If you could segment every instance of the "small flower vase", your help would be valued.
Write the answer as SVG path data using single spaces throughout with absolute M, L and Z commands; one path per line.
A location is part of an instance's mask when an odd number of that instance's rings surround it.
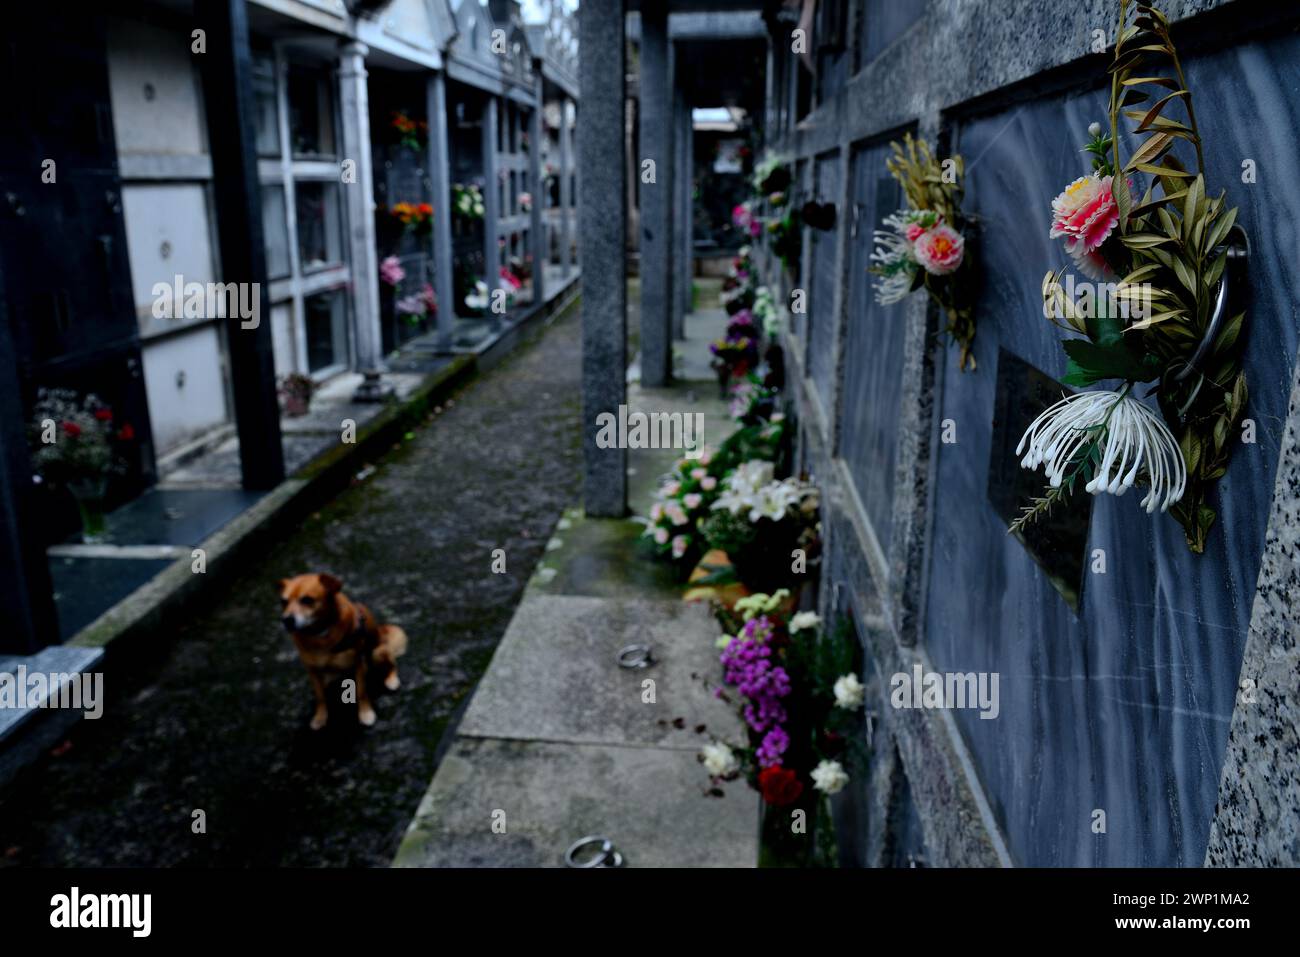
M 107 541 L 107 531 L 105 502 L 108 482 L 105 477 L 78 479 L 68 483 L 68 489 L 74 498 L 78 507 L 82 526 L 81 539 L 84 544 L 98 544 Z
M 284 412 L 287 417 L 299 417 L 307 415 L 309 411 L 309 399 L 297 394 L 289 393 L 284 396 Z

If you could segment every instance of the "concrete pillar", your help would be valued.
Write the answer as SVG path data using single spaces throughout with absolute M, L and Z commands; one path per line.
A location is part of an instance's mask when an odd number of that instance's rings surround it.
M 561 123 L 559 132 L 560 168 L 560 185 L 559 192 L 561 212 L 560 226 L 561 252 L 560 260 L 565 278 L 571 277 L 573 269 L 573 211 L 571 127 L 572 105 L 570 99 L 564 95 L 561 100 Z
M 530 247 L 533 257 L 533 299 L 535 305 L 546 301 L 545 268 L 550 255 L 543 215 L 545 203 L 542 158 L 545 130 L 543 119 L 545 100 L 545 84 L 540 60 L 535 63 L 535 82 L 534 103 L 529 122 L 530 149 L 529 154 L 529 190 L 533 198 L 530 214 Z
M 339 79 L 343 158 L 355 162 L 355 181 L 344 181 L 342 187 L 347 213 L 347 237 L 352 276 L 351 289 L 355 352 L 353 366 L 361 371 L 382 368 L 383 354 L 380 316 L 377 244 L 374 209 L 373 168 L 370 137 L 367 74 L 364 61 L 369 49 L 358 41 L 345 41 L 340 46 Z
M 672 215 L 674 155 L 672 148 L 673 118 L 667 5 L 645 5 L 641 17 L 640 131 L 637 163 L 641 201 L 640 231 L 641 307 L 641 382 L 648 387 L 662 387 L 671 381 L 672 312 Z M 647 159 L 654 162 L 654 181 L 648 182 Z
M 672 102 L 673 146 L 673 162 L 674 170 L 671 202 L 673 207 L 672 226 L 672 239 L 670 255 L 670 272 L 675 282 L 670 307 L 672 322 L 673 338 L 677 340 L 684 338 L 684 323 L 685 309 L 682 291 L 690 288 L 689 277 L 687 273 L 683 234 L 684 222 L 682 211 L 683 195 L 688 183 L 683 160 L 683 150 L 685 145 L 682 118 L 688 111 L 684 95 L 679 84 L 674 82 Z
M 47 519 L 41 512 L 32 478 L 31 461 L 26 428 L 28 417 L 20 392 L 20 361 L 11 333 L 8 314 L 0 307 L 0 407 L 0 565 L 5 571 L 0 577 L 0 598 L 6 611 L 6 626 L 0 630 L 0 653 L 29 654 L 59 641 L 58 621 L 41 524 Z M 3 275 L 0 275 L 0 304 L 4 304 Z
M 582 115 L 577 131 L 577 164 L 584 172 L 578 207 L 580 258 L 583 273 L 582 342 L 584 486 L 584 507 L 589 516 L 622 518 L 627 512 L 626 450 L 620 446 L 601 448 L 597 443 L 600 413 L 617 413 L 626 400 L 626 271 L 624 238 L 626 230 L 624 92 L 625 60 L 624 41 L 625 0 L 581 4 L 578 10 Z
M 430 72 L 426 86 L 426 115 L 429 129 L 426 162 L 432 190 L 434 211 L 434 225 L 432 236 L 433 283 L 438 306 L 436 321 L 435 344 L 439 352 L 450 352 L 452 344 L 452 328 L 456 309 L 452 249 L 452 210 L 449 138 L 445 75 L 440 72 Z
M 677 338 L 685 338 L 685 316 L 693 310 L 693 252 L 692 221 L 694 153 L 692 107 L 682 93 L 677 111 L 677 124 L 674 136 L 677 159 L 674 175 L 676 202 L 674 217 L 674 253 L 675 331 Z
M 245 328 L 237 315 L 226 320 L 228 359 L 244 489 L 257 490 L 275 488 L 285 477 L 276 386 L 259 176 L 254 129 L 254 109 L 247 13 L 243 0 L 196 0 L 195 19 L 205 29 L 210 51 L 199 59 L 203 73 L 204 108 L 209 134 L 214 199 L 222 282 L 248 283 L 259 291 L 260 319 L 254 328 Z
M 500 181 L 498 173 L 498 98 L 490 94 L 484 106 L 482 121 L 482 143 L 485 184 L 484 189 L 484 242 L 485 274 L 482 278 L 490 291 L 495 291 L 500 285 L 499 253 L 498 240 L 500 228 L 500 205 L 499 201 Z M 494 316 L 489 302 L 488 318 Z

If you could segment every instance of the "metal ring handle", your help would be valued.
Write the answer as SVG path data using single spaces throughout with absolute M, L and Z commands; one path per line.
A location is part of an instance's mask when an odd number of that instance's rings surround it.
M 1204 335 L 1196 350 L 1183 369 L 1174 376 L 1174 381 L 1182 381 L 1199 370 L 1199 364 L 1209 351 L 1217 335 L 1218 329 L 1226 310 L 1229 294 L 1229 271 L 1225 266 L 1220 279 L 1213 313 Z M 1227 255 L 1229 260 L 1248 257 L 1250 252 L 1249 239 L 1241 225 L 1234 225 L 1227 236 Z
M 577 840 L 566 852 L 564 858 L 566 866 L 578 869 L 592 869 L 603 866 L 614 867 L 621 867 L 624 862 L 624 858 L 609 839 L 600 836 L 590 835 Z M 581 862 L 577 860 L 577 852 L 583 848 L 595 844 L 600 844 L 600 852 L 588 860 Z
M 618 652 L 617 661 L 620 667 L 628 669 L 640 669 L 649 667 L 654 661 L 649 644 L 634 643 L 624 647 Z

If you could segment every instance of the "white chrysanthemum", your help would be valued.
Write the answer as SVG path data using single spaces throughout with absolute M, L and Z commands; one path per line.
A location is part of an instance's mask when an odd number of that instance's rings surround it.
M 905 237 L 892 232 L 876 231 L 874 239 L 876 245 L 869 259 L 884 272 L 877 277 L 873 287 L 877 302 L 882 305 L 892 305 L 904 299 L 910 293 L 917 267 L 912 257 L 911 245 Z
M 702 761 L 709 774 L 716 777 L 726 775 L 736 770 L 738 766 L 733 752 L 724 744 L 715 742 L 704 746 L 701 752 Z
M 847 710 L 855 710 L 863 705 L 866 690 L 856 675 L 851 673 L 842 676 L 835 681 L 833 691 L 837 706 Z
M 811 775 L 815 788 L 828 795 L 832 795 L 842 790 L 849 782 L 849 777 L 840 763 L 832 760 L 823 760 L 812 770 Z
M 791 619 L 789 629 L 792 632 L 813 629 L 819 626 L 821 622 L 820 616 L 815 612 L 808 611 L 795 614 Z
M 1040 414 L 1021 438 L 1016 454 L 1023 454 L 1022 467 L 1034 469 L 1041 465 L 1052 487 L 1060 487 L 1076 454 L 1094 440 L 1103 455 L 1085 489 L 1094 495 L 1103 492 L 1120 496 L 1137 481 L 1143 471 L 1151 489 L 1141 503 L 1148 513 L 1164 511 L 1181 498 L 1186 488 L 1186 465 L 1177 442 L 1154 410 L 1121 393 L 1109 391 L 1089 391 L 1067 396 Z

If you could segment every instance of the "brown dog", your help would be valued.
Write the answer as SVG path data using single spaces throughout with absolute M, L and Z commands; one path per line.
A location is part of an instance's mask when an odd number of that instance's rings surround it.
M 311 730 L 319 730 L 327 723 L 326 686 L 336 675 L 350 675 L 355 679 L 358 719 L 363 726 L 372 726 L 377 719 L 367 693 L 366 678 L 368 667 L 373 664 L 384 672 L 384 687 L 394 691 L 400 686 L 396 659 L 406 651 L 407 635 L 396 625 L 378 625 L 366 606 L 349 600 L 342 592 L 342 581 L 330 574 L 305 574 L 279 581 L 278 586 L 282 604 L 282 624 L 290 633 L 311 681 L 316 701 L 315 711 L 310 723 Z

